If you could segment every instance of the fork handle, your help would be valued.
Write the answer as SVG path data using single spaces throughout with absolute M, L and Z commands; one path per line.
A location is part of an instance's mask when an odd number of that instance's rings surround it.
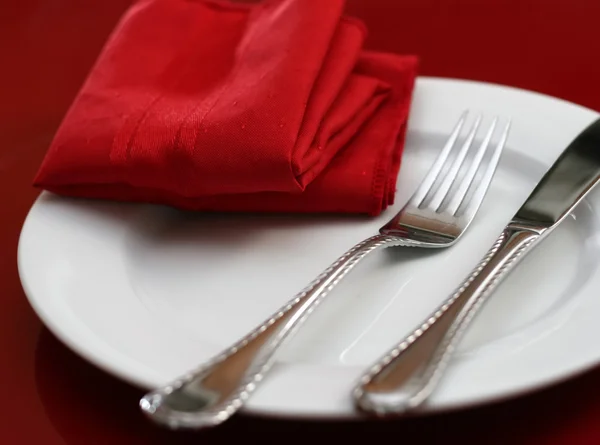
M 237 343 L 201 367 L 178 380 L 143 397 L 139 403 L 143 412 L 156 422 L 174 428 L 199 428 L 217 425 L 226 420 L 240 408 L 271 367 L 274 354 L 295 331 L 313 310 L 348 273 L 355 266 L 370 253 L 380 248 L 394 245 L 410 245 L 410 241 L 396 237 L 379 234 L 363 241 L 350 249 L 286 305 Z
M 378 415 L 399 414 L 419 407 L 433 391 L 442 376 L 456 345 L 481 307 L 500 283 L 517 264 L 549 230 L 542 228 L 526 227 L 517 223 L 510 223 L 503 231 L 486 255 L 470 275 L 454 293 L 413 332 L 378 361 L 363 377 L 354 391 L 354 398 L 358 409 Z

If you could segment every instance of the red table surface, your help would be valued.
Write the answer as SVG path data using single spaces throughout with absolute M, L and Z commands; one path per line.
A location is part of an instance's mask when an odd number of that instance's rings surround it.
M 58 342 L 39 321 L 26 300 L 17 274 L 16 255 L 20 227 L 38 192 L 29 184 L 59 123 L 108 34 L 130 1 L 38 0 L 5 0 L 0 7 L 0 203 L 0 328 L 0 444 L 183 444 L 321 442 L 390 440 L 407 443 L 520 444 L 600 444 L 600 369 L 592 370 L 575 379 L 525 397 L 485 407 L 423 418 L 368 422 L 304 422 L 239 416 L 217 429 L 196 433 L 174 433 L 154 426 L 143 418 L 136 407 L 141 392 L 95 369 Z M 600 41 L 596 28 L 600 14 L 600 3 L 596 0 L 354 0 L 347 5 L 350 12 L 363 18 L 370 28 L 369 47 L 418 55 L 422 58 L 421 74 L 482 80 L 536 90 L 600 110 Z

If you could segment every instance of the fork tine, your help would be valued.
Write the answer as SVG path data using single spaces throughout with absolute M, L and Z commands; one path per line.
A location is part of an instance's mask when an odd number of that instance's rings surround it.
M 461 167 L 474 139 L 481 121 L 481 115 L 479 115 L 476 120 L 463 145 L 457 156 L 454 160 L 442 183 L 435 192 L 428 206 L 432 210 L 437 211 L 440 207 L 457 177 Z
M 464 215 L 469 219 L 473 218 L 483 201 L 493 177 L 508 136 L 511 124 L 510 119 L 506 125 L 499 141 L 494 151 L 487 167 L 479 182 L 476 186 L 477 187 L 475 192 L 469 201 L 465 210 Z
M 427 195 L 430 189 L 435 182 L 443 166 L 459 135 L 469 110 L 465 110 L 461 115 L 445 145 L 425 177 L 411 198 L 410 203 L 418 208 Z
M 494 131 L 497 124 L 498 118 L 495 117 L 484 139 L 481 144 L 477 153 L 465 176 L 462 180 L 458 188 L 454 193 L 446 209 L 447 212 L 453 215 L 457 212 L 464 199 L 475 176 L 480 166 L 486 152 Z

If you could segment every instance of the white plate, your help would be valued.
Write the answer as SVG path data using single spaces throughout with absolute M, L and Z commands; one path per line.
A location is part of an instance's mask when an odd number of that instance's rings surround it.
M 405 202 L 424 173 L 463 109 L 482 110 L 486 116 L 512 116 L 514 125 L 495 180 L 480 213 L 463 239 L 455 247 L 442 251 L 388 249 L 370 257 L 331 295 L 282 353 L 272 372 L 244 409 L 249 412 L 283 416 L 355 417 L 349 392 L 364 369 L 402 337 L 445 298 L 477 262 L 556 157 L 581 130 L 598 117 L 598 113 L 551 97 L 495 85 L 433 78 L 418 79 L 404 160 L 400 176 L 397 205 L 377 219 L 358 217 L 190 215 L 161 207 L 63 199 L 44 192 L 31 210 L 22 230 L 18 259 L 20 276 L 31 304 L 48 327 L 68 346 L 105 371 L 146 389 L 163 384 L 220 351 L 272 313 L 354 243 L 372 234 Z M 495 294 L 464 339 L 444 381 L 425 408 L 430 412 L 482 403 L 514 396 L 565 379 L 600 362 L 600 349 L 592 339 L 600 339 L 600 282 L 599 193 L 595 193 L 579 206 L 575 213 L 524 261 Z

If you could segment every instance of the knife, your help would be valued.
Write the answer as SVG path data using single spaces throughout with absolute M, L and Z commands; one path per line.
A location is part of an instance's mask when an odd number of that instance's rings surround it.
M 501 233 L 486 255 L 452 295 L 417 328 L 369 369 L 360 380 L 353 393 L 355 403 L 358 409 L 376 415 L 384 415 L 404 413 L 416 409 L 431 395 L 441 378 L 456 345 L 477 313 L 496 288 L 527 254 L 553 231 L 594 187 L 600 179 L 600 118 L 591 124 L 572 141 L 547 172 Z

